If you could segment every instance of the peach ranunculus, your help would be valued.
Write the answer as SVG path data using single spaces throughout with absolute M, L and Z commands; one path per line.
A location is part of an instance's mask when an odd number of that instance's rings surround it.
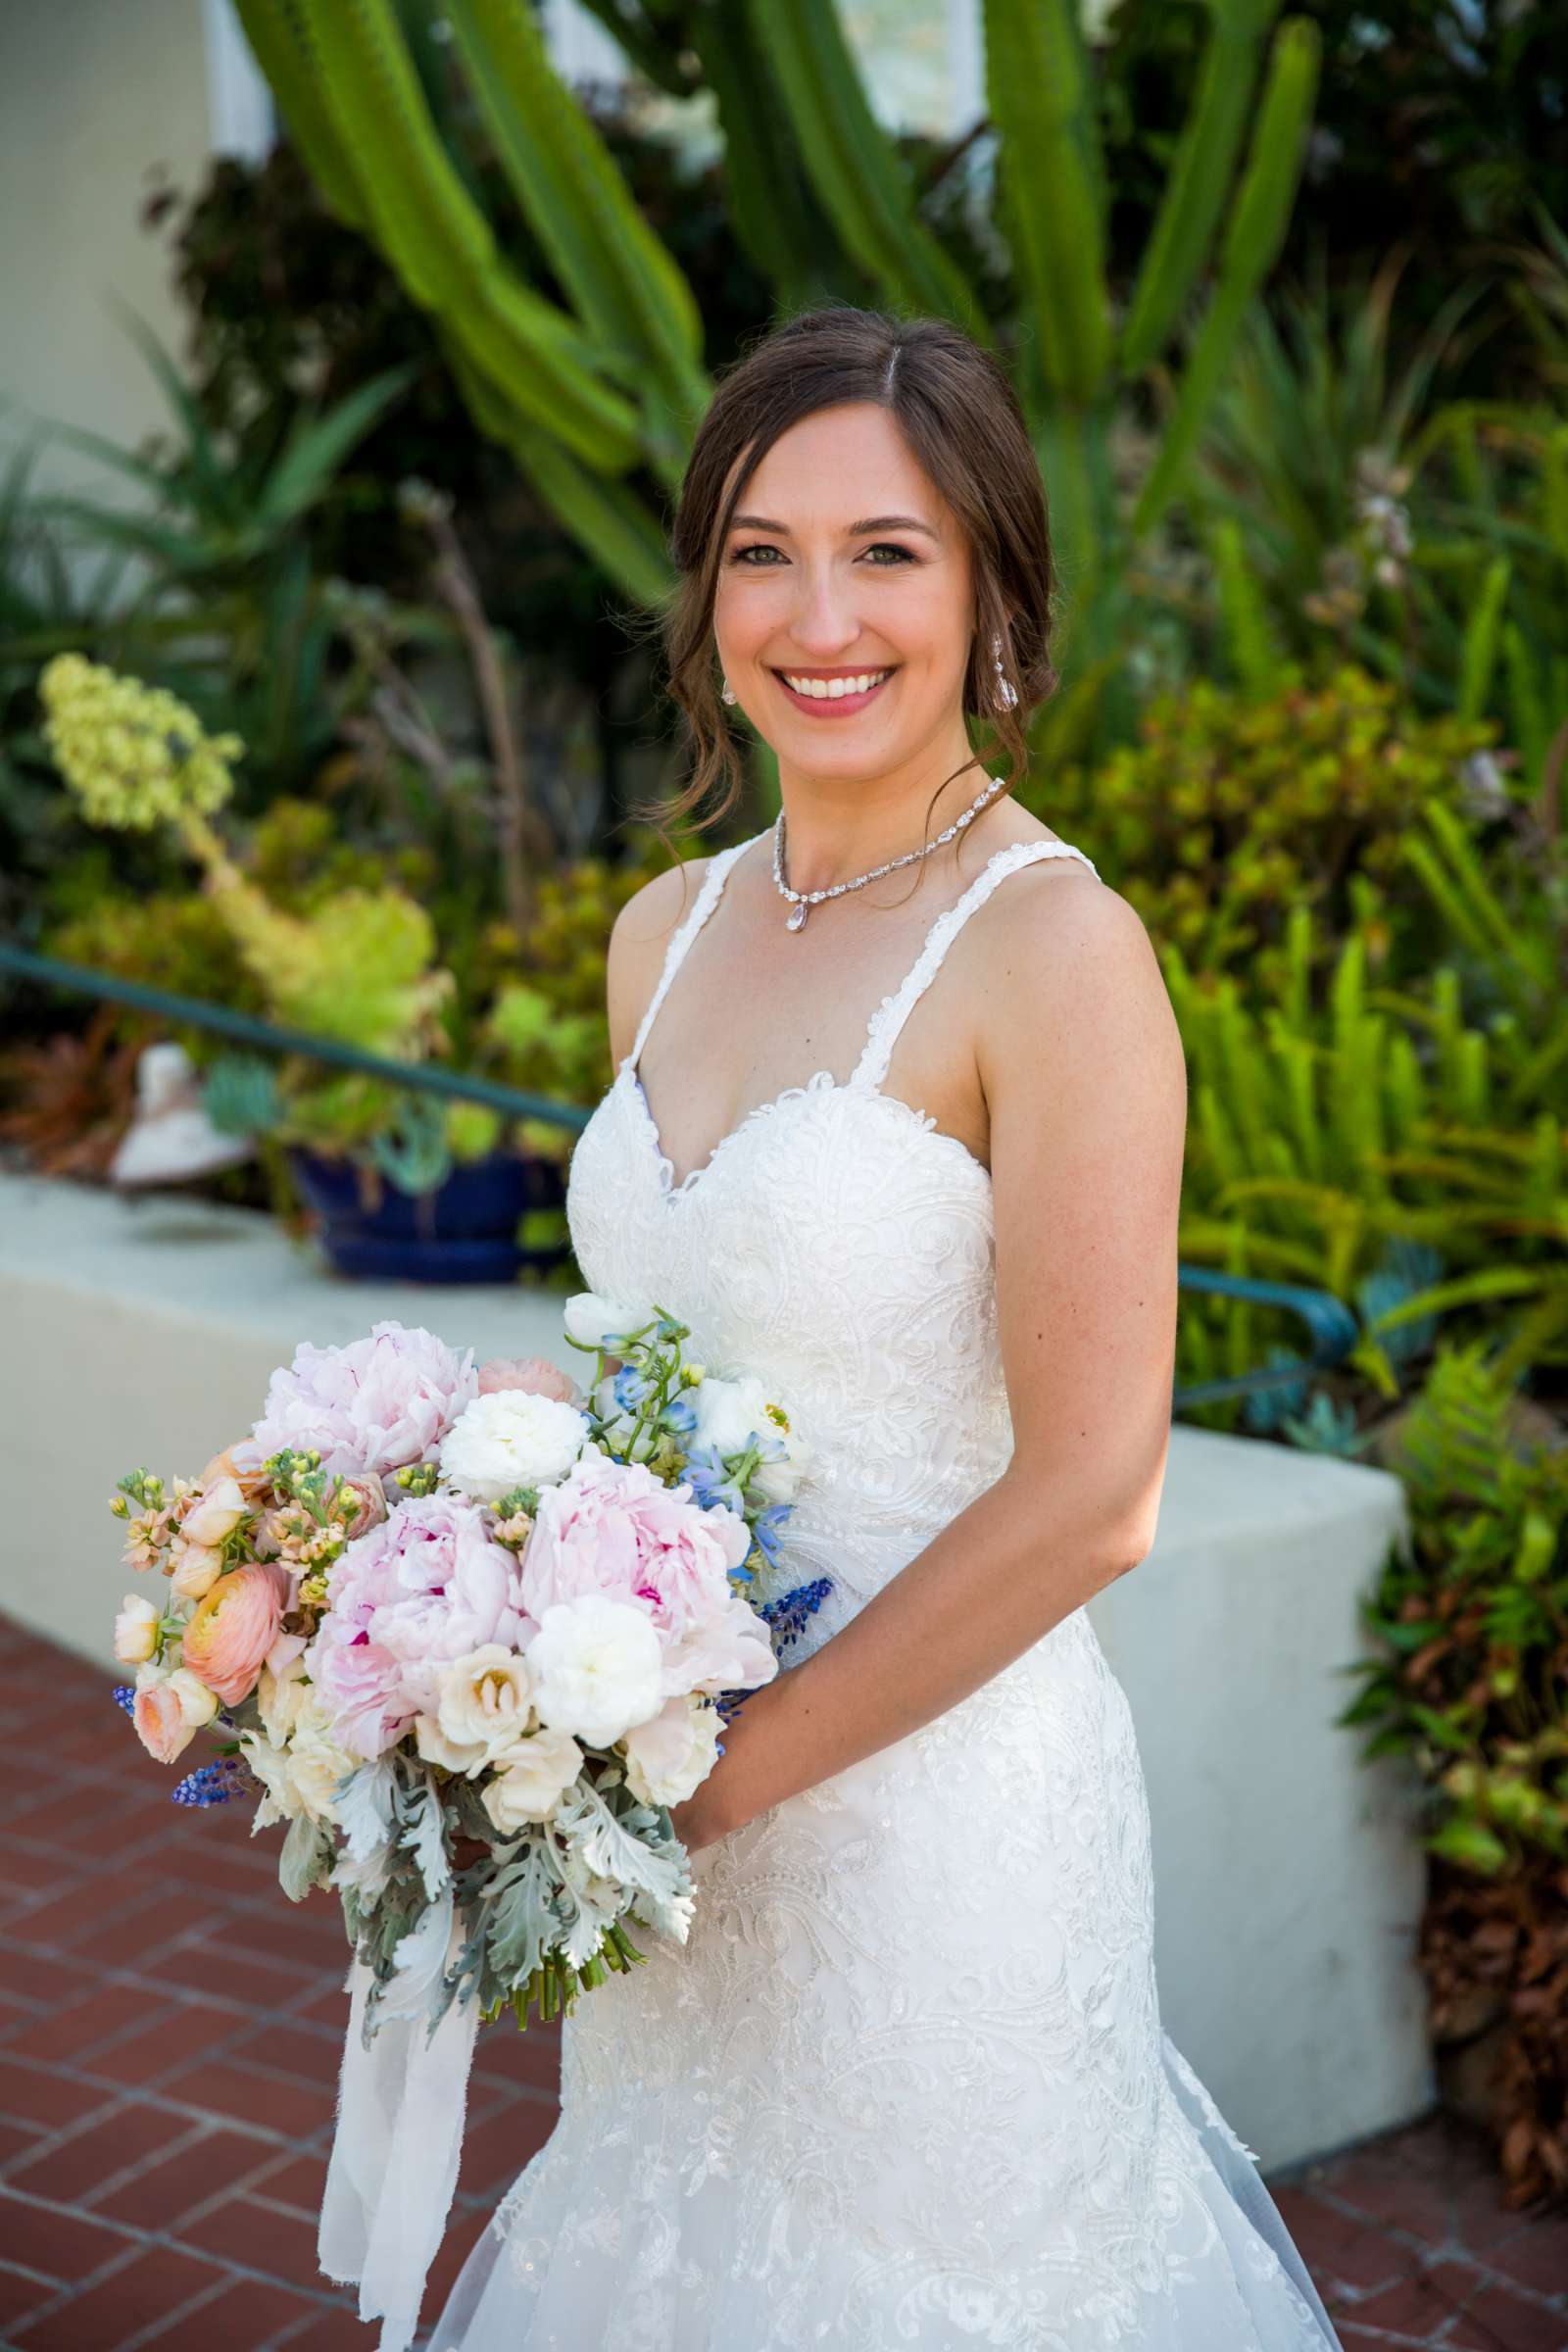
M 584 1394 L 579 1385 L 569 1374 L 542 1356 L 514 1359 L 497 1357 L 486 1361 L 478 1369 L 478 1394 L 482 1396 L 508 1390 L 519 1390 L 549 1397 L 562 1402 L 580 1405 L 584 1402 Z
M 199 1494 L 206 1494 L 222 1479 L 231 1479 L 237 1482 L 248 1505 L 253 1506 L 266 1501 L 270 1494 L 270 1484 L 262 1466 L 264 1458 L 254 1440 L 247 1438 L 235 1442 L 213 1456 L 201 1471 L 195 1485 Z
M 252 1561 L 223 1573 L 200 1603 L 185 1628 L 182 1639 L 182 1661 L 224 1704 L 233 1705 L 254 1690 L 262 1668 L 276 1640 L 289 1590 L 287 1576 L 273 1563 Z

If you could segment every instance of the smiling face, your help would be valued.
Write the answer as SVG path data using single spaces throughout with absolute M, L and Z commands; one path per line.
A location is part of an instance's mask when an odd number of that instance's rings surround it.
M 858 400 L 820 410 L 787 429 L 764 455 L 743 492 L 719 564 L 712 623 L 722 667 L 739 705 L 786 768 L 828 780 L 888 777 L 969 757 L 961 703 L 974 626 L 973 564 L 958 521 L 912 455 L 889 410 Z

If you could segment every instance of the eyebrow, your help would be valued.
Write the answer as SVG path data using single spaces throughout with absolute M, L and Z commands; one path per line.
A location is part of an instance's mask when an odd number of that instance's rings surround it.
M 913 516 L 888 514 L 858 520 L 849 525 L 846 535 L 857 536 L 892 529 L 914 530 L 937 540 L 941 536 L 932 526 Z M 790 536 L 786 525 L 756 514 L 742 514 L 732 517 L 730 529 L 751 528 L 782 536 Z

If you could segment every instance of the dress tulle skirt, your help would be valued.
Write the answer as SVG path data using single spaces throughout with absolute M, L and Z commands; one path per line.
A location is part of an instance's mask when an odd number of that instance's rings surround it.
M 563 2028 L 563 2114 L 551 2138 L 521 2172 L 467 2258 L 428 2339 L 428 2352 L 1322 2352 L 1340 2341 L 1253 2160 L 1160 2025 L 1152 1957 L 1152 1895 L 1145 1788 L 1125 1699 L 1080 1611 L 980 1692 L 918 1732 L 700 1850 L 692 1861 L 699 1912 L 684 1949 L 643 1936 L 649 1965 L 581 1998 Z
M 719 2181 L 687 2197 L 658 2163 L 659 2123 L 628 2110 L 612 2146 L 595 2133 L 596 2192 L 615 2201 L 623 2218 L 615 2246 L 577 2227 L 586 2134 L 561 2124 L 472 2249 L 429 2339 L 429 2352 L 796 2352 L 796 2346 L 850 2352 L 914 2347 L 916 2352 L 972 2352 L 985 2345 L 1026 2352 L 1097 2352 L 1117 2345 L 1154 2352 L 1318 2352 L 1341 2341 L 1253 2162 L 1223 2124 L 1208 2117 L 1203 2093 L 1166 2036 L 1168 2097 L 1201 2155 L 1196 2194 L 1159 2218 L 1171 2266 L 1161 2286 L 1139 2285 L 1140 2247 L 1129 2242 L 1123 2286 L 1111 2299 L 1078 2295 L 1072 2250 L 1018 2243 L 1011 2262 L 908 2278 L 873 2255 L 871 2288 L 855 2241 L 814 2217 L 809 2196 L 771 2237 L 761 2270 L 743 2248 L 746 2234 L 731 2187 Z

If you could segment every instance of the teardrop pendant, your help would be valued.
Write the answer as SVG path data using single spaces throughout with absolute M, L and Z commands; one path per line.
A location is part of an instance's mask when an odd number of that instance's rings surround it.
M 786 920 L 786 927 L 793 932 L 802 929 L 806 922 L 808 909 L 807 902 L 803 899 L 797 901 L 792 906 Z

